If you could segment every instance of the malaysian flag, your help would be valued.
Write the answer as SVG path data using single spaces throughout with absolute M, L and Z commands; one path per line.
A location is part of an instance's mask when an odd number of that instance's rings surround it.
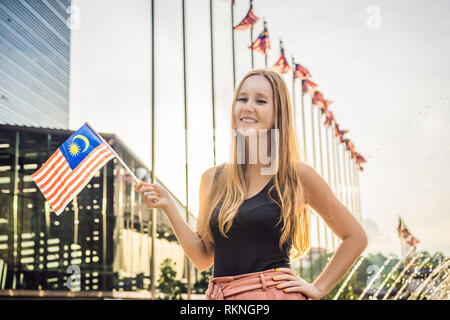
M 307 94 L 311 95 L 315 92 L 318 85 L 311 81 L 307 79 L 306 80 L 302 80 L 302 92 L 303 94 Z
M 79 193 L 90 180 L 94 174 L 110 160 L 115 157 L 115 153 L 105 141 L 86 123 L 68 138 L 39 169 L 31 176 L 41 191 L 53 210 L 57 215 L 61 214 L 70 201 Z
M 232 29 L 237 30 L 246 30 L 252 27 L 254 23 L 256 23 L 259 19 L 253 12 L 253 1 L 250 1 L 250 7 L 248 12 L 244 19 L 237 25 Z
M 352 152 L 354 152 L 354 146 L 352 142 L 347 138 L 343 139 L 343 141 L 344 142 L 346 146 L 346 150 L 348 150 Z
M 363 158 L 365 157 L 362 156 L 357 152 L 354 153 L 354 157 L 355 161 L 359 164 L 360 163 L 364 163 L 368 162 Z
M 299 78 L 299 79 L 304 80 L 311 78 L 311 75 L 307 69 L 300 64 L 295 63 L 294 72 L 294 79 Z
M 313 96 L 312 103 L 314 105 L 315 105 L 319 106 L 322 110 L 326 109 L 325 104 L 325 100 L 322 93 L 321 92 L 317 90 L 318 91 L 315 91 Z
M 324 125 L 329 126 L 334 122 L 337 124 L 335 121 L 335 118 L 332 112 L 326 109 L 325 111 L 326 117 L 326 121 L 325 119 Z
M 346 130 L 340 130 L 339 127 L 338 123 L 335 122 L 335 136 L 340 138 L 340 143 L 343 143 L 344 142 L 343 139 L 344 134 L 348 133 L 350 131 Z
M 402 242 L 403 241 L 410 246 L 414 247 L 415 250 L 416 246 L 420 241 L 412 235 L 408 229 L 407 229 L 405 224 L 403 220 L 399 217 L 398 218 L 398 223 L 399 223 L 397 228 L 398 234 Z
M 281 53 L 279 58 L 277 62 L 272 66 L 272 70 L 277 72 L 281 74 L 283 73 L 287 73 L 290 69 L 290 67 L 284 54 L 283 42 L 281 41 L 280 40 L 280 45 Z
M 248 48 L 253 50 L 264 54 L 267 55 L 266 49 L 270 49 L 270 45 L 268 33 L 267 29 L 265 26 L 265 22 L 264 24 L 264 29 L 263 31 L 253 43 L 252 45 L 248 47 Z

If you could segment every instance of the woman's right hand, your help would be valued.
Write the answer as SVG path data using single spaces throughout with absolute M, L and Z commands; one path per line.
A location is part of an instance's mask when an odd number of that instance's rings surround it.
M 165 211 L 170 205 L 173 200 L 171 198 L 167 191 L 163 189 L 163 188 L 156 184 L 145 183 L 141 181 L 136 187 L 136 191 L 141 194 L 145 206 L 150 209 L 155 208 L 161 209 Z

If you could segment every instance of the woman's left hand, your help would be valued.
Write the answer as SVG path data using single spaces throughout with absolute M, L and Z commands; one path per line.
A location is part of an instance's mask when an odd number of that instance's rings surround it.
M 276 271 L 285 272 L 285 273 L 273 277 L 275 281 L 284 280 L 278 284 L 277 288 L 286 292 L 300 292 L 304 294 L 308 299 L 313 300 L 319 300 L 325 295 L 313 284 L 307 282 L 296 274 L 294 270 L 287 268 L 277 268 Z

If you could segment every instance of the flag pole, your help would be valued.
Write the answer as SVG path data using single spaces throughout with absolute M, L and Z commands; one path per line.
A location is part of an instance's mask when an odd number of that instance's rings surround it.
M 357 177 L 356 179 L 357 173 L 357 163 L 355 158 L 355 161 L 352 166 L 353 179 L 354 189 L 354 193 L 355 209 L 358 215 L 360 221 L 362 220 L 361 213 L 359 209 L 358 203 L 358 199 L 357 199 L 359 191 L 358 189 L 357 182 Z
M 254 68 L 254 51 L 255 50 L 251 49 L 251 66 L 253 70 Z M 253 24 L 252 27 L 250 29 L 250 45 L 252 48 L 253 40 Z
M 253 41 L 253 23 L 250 29 L 250 47 L 252 47 Z M 251 66 L 253 70 L 254 68 L 254 51 L 255 50 L 251 49 Z M 250 7 L 252 7 L 252 0 L 250 0 Z
M 302 89 L 301 100 L 302 112 L 303 130 L 304 150 L 305 161 L 307 164 L 307 157 L 306 138 L 305 120 L 304 109 L 304 96 L 303 87 L 304 81 L 302 78 Z M 309 257 L 310 267 L 310 281 L 313 282 L 314 278 L 314 272 L 312 256 L 312 250 L 310 249 Z M 308 206 L 307 210 L 311 213 L 311 210 Z M 314 148 L 314 141 L 312 141 L 313 142 L 312 144 Z
M 355 203 L 354 190 L 354 179 L 352 167 L 353 167 L 353 154 L 350 150 L 350 157 L 348 165 L 349 177 L 350 192 L 350 196 L 352 208 L 352 212 L 354 213 L 355 217 L 359 219 L 358 216 L 356 209 Z
M 135 181 L 137 183 L 141 182 L 140 181 L 127 165 L 124 162 L 110 145 L 102 138 L 100 134 L 98 134 L 88 122 L 85 122 L 85 123 L 99 138 L 110 150 L 115 156 L 117 159 L 124 167 L 127 171 L 132 177 Z
M 297 131 L 297 122 L 296 109 L 295 90 L 295 66 L 294 57 L 292 54 L 292 62 L 294 67 L 293 70 L 292 92 L 292 96 L 293 102 L 292 107 L 293 111 L 294 123 L 294 128 L 296 135 L 298 134 Z M 303 278 L 303 261 L 300 257 L 299 262 L 300 270 L 300 274 Z M 266 23 L 264 20 L 264 27 Z M 267 69 L 267 64 L 266 67 Z
M 236 80 L 235 61 L 235 51 L 234 28 L 234 0 L 233 0 L 230 2 L 231 8 L 231 19 L 232 43 L 232 57 L 233 83 L 233 93 L 236 87 Z
M 266 70 L 268 68 L 267 57 L 267 48 L 263 48 L 266 50 L 264 50 L 265 60 L 265 66 Z M 266 21 L 264 17 L 263 22 L 263 31 L 264 33 L 267 29 L 266 25 Z M 267 38 L 268 36 L 268 30 L 267 32 Z M 270 41 L 268 37 L 267 40 L 268 41 Z
M 151 119 L 151 130 L 152 134 L 151 151 L 151 182 L 153 185 L 156 181 L 155 176 L 155 74 L 154 69 L 155 71 L 154 36 L 154 0 L 151 0 L 151 108 L 152 112 Z M 150 280 L 151 282 L 150 287 L 152 300 L 155 300 L 156 288 L 156 261 L 155 257 L 156 247 L 156 240 L 157 218 L 157 209 L 152 207 L 150 218 L 150 227 L 148 230 L 151 240 L 151 252 L 152 252 L 150 260 Z
M 332 174 L 330 163 L 330 157 L 331 157 L 330 153 L 329 134 L 330 129 L 332 124 L 330 122 L 330 125 L 324 127 L 325 131 L 326 148 L 327 152 L 327 162 L 328 182 L 331 187 L 332 185 Z M 334 236 L 333 232 L 330 231 L 330 237 L 331 247 L 333 254 L 335 251 L 334 240 Z M 328 258 L 327 256 L 327 260 L 328 262 Z M 328 239 L 327 242 L 328 244 Z
M 323 179 L 324 177 L 323 153 L 322 142 L 322 114 L 321 109 L 318 105 L 317 108 L 317 121 L 319 142 L 318 145 L 319 149 L 320 165 L 320 173 Z M 325 258 L 325 264 L 326 262 L 328 252 L 327 233 L 327 227 L 323 220 L 319 219 L 319 224 L 320 222 L 323 226 L 324 232 L 324 236 Z M 322 257 L 320 254 L 319 258 L 321 262 Z M 322 269 L 319 270 L 322 271 Z
M 324 172 L 323 158 L 322 141 L 322 134 L 321 129 L 322 121 L 321 123 L 322 117 L 321 109 L 318 105 L 317 108 L 317 121 L 319 142 L 318 145 L 319 149 L 320 165 L 320 172 L 323 178 Z
M 297 121 L 296 108 L 295 89 L 295 60 L 293 55 L 291 55 L 292 62 L 293 66 L 293 72 L 292 91 L 292 97 L 293 105 L 292 105 L 294 121 L 294 128 L 297 135 Z
M 306 135 L 305 120 L 304 101 L 304 96 L 303 89 L 304 81 L 305 80 L 301 79 L 301 94 L 300 98 L 302 114 L 302 120 L 303 138 L 303 143 L 304 155 L 305 163 L 307 163 L 307 158 L 306 139 Z
M 350 208 L 349 197 L 349 195 L 348 188 L 349 190 L 347 178 L 346 161 L 347 161 L 346 156 L 347 151 L 346 149 L 347 143 L 345 143 L 345 145 L 343 147 L 343 175 L 345 195 L 345 206 L 346 204 L 347 208 Z
M 326 222 L 324 220 L 323 222 L 324 230 L 324 234 L 325 238 L 324 238 L 326 254 L 325 255 L 325 265 L 327 264 L 328 260 L 328 252 L 329 254 L 331 248 L 329 248 L 329 242 L 331 242 L 331 238 L 329 241 L 328 233 L 331 232 Z M 327 135 L 328 130 L 327 132 L 328 127 L 323 125 L 323 123 L 320 123 L 323 127 L 326 138 L 326 155 L 328 166 L 327 176 L 328 184 L 331 185 L 330 173 L 329 162 L 329 155 Z
M 325 125 L 324 124 L 324 129 L 326 144 L 326 149 L 327 169 L 327 177 L 328 183 L 331 187 L 331 175 L 330 160 L 329 139 L 329 126 Z M 326 257 L 326 263 L 327 263 L 329 259 L 328 254 L 328 243 L 329 241 L 331 244 L 332 238 L 332 233 L 330 230 L 330 241 L 328 239 L 328 235 L 329 229 L 326 223 L 324 223 L 325 230 L 325 234 L 326 250 L 327 250 Z
M 349 155 L 347 158 L 348 179 L 349 197 L 349 206 L 350 206 L 352 211 L 356 218 L 356 214 L 354 206 L 353 195 L 352 176 L 351 171 L 351 167 L 350 167 L 352 160 L 352 153 L 350 149 L 349 151 Z
M 186 65 L 186 39 L 185 16 L 185 0 L 182 0 L 182 21 L 183 55 L 183 73 L 184 95 L 184 113 L 185 135 L 185 178 L 186 203 L 185 207 L 186 213 L 186 223 L 189 224 L 189 211 L 188 176 L 188 121 L 187 98 L 187 88 Z M 191 300 L 191 269 L 190 258 L 185 254 L 186 267 L 187 289 L 187 300 Z
M 308 162 L 307 153 L 307 143 L 306 136 L 305 117 L 304 94 L 303 89 L 304 83 L 304 79 L 301 79 L 301 93 L 300 98 L 302 113 L 302 120 L 303 140 L 304 160 L 306 164 Z M 313 278 L 313 264 L 311 250 L 310 251 L 309 257 L 310 267 L 310 277 L 311 283 L 314 279 Z M 309 212 L 310 210 L 311 209 L 307 208 Z
M 323 125 L 321 119 L 322 121 L 322 115 L 321 108 L 319 107 L 317 108 L 318 116 L 318 127 L 319 139 L 320 161 L 321 175 L 323 179 L 325 179 L 324 158 L 323 150 L 322 135 L 322 129 Z M 321 223 L 323 226 L 324 233 L 324 237 L 325 257 L 325 265 L 326 265 L 328 253 L 328 234 L 327 236 L 328 231 L 327 226 L 324 220 L 320 219 L 319 219 Z
M 361 221 L 357 208 L 356 203 L 356 191 L 355 178 L 354 163 L 355 159 L 353 157 L 353 153 L 351 153 L 349 165 L 350 181 L 351 187 L 352 193 L 351 191 L 352 204 L 352 208 L 359 221 Z
M 213 30 L 213 5 L 212 0 L 210 0 L 210 40 L 211 50 L 210 48 L 211 54 L 211 86 L 212 108 L 212 116 L 213 138 L 213 150 L 214 166 L 216 166 L 216 133 L 215 126 L 216 122 L 215 117 L 215 93 L 214 70 L 214 53 Z
M 338 189 L 337 169 L 336 159 L 336 150 L 335 145 L 336 145 L 335 141 L 336 137 L 336 133 L 337 127 L 336 128 L 337 123 L 333 120 L 334 125 L 334 129 L 335 131 L 333 135 L 333 130 L 331 130 L 332 139 L 331 140 L 331 145 L 333 157 L 333 174 L 334 180 L 333 178 L 334 184 L 335 193 L 339 198 Z M 334 232 L 332 238 L 333 252 L 335 252 L 335 244 L 336 238 Z
M 311 102 L 310 107 L 311 113 L 312 139 L 313 155 L 313 159 L 314 167 L 317 171 L 317 161 L 315 143 L 315 136 L 314 115 L 314 106 L 312 103 L 312 98 L 311 96 Z M 315 214 L 316 218 L 317 230 L 318 250 L 319 260 L 318 258 L 319 264 L 319 274 L 322 269 L 321 257 L 320 250 L 320 224 L 319 217 Z
M 357 198 L 356 196 L 358 211 L 360 216 L 362 219 L 362 211 L 360 199 L 360 192 L 359 175 L 360 173 L 359 166 L 357 165 L 355 177 L 356 181 L 357 191 Z
M 338 179 L 339 193 L 339 197 L 342 202 L 344 202 L 344 196 L 342 190 L 341 168 L 340 159 L 340 152 L 339 147 L 341 143 L 340 144 L 339 138 L 335 140 L 336 153 L 337 165 Z M 338 244 L 340 244 L 341 241 L 338 240 Z

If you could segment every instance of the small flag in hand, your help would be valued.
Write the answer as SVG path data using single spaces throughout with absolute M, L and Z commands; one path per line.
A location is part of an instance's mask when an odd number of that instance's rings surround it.
M 110 160 L 115 157 L 114 153 L 104 140 L 87 124 L 85 124 L 69 137 L 43 165 L 31 176 L 54 211 L 57 215 L 61 214 L 70 201 L 79 193 L 90 180 L 94 174 Z

